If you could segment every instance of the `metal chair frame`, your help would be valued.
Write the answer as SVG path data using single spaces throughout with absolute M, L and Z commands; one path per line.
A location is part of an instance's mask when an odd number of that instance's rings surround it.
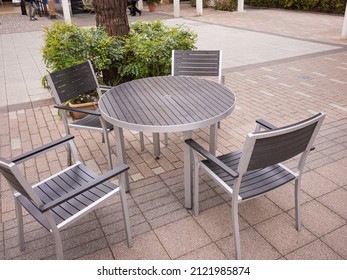
M 306 159 L 309 153 L 313 148 L 313 143 L 318 133 L 324 119 L 326 113 L 320 113 L 305 120 L 289 126 L 278 128 L 267 122 L 262 120 L 257 121 L 255 132 L 247 135 L 244 145 L 243 150 L 226 154 L 216 157 L 211 154 L 191 138 L 185 141 L 193 150 L 194 163 L 193 206 L 195 215 L 199 215 L 199 167 L 203 168 L 211 178 L 229 194 L 232 198 L 232 219 L 236 259 L 241 259 L 240 238 L 238 216 L 238 204 L 244 201 L 258 197 L 293 180 L 295 181 L 295 205 L 296 227 L 299 231 L 301 226 L 300 201 L 300 191 L 301 179 Z M 285 166 L 283 162 L 292 159 L 300 154 L 296 170 L 291 169 Z M 206 159 L 200 160 L 199 155 Z
M 128 246 L 132 247 L 132 239 L 128 209 L 125 191 L 125 177 L 129 168 L 127 165 L 123 164 L 105 174 L 98 175 L 81 163 L 78 159 L 77 154 L 77 150 L 73 142 L 73 136 L 69 135 L 26 153 L 9 160 L 10 161 L 0 158 L 0 172 L 7 180 L 13 192 L 15 200 L 16 212 L 18 227 L 19 246 L 21 251 L 24 250 L 24 230 L 22 208 L 23 207 L 43 226 L 52 233 L 55 241 L 57 259 L 64 259 L 62 239 L 60 233 L 61 230 L 90 212 L 102 202 L 116 194 L 119 193 L 121 202 Z M 29 183 L 20 170 L 18 164 L 22 163 L 39 155 L 68 144 L 69 144 L 75 163 L 67 168 L 36 184 L 32 185 Z M 110 182 L 110 180 L 119 175 L 119 185 Z

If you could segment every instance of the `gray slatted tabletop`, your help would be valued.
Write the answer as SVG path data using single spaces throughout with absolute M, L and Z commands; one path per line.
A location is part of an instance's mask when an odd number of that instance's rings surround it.
M 212 81 L 194 77 L 170 76 L 161 76 L 134 80 L 120 85 L 113 88 L 103 95 L 99 102 L 99 107 L 102 117 L 109 122 L 114 125 L 117 144 L 117 157 L 119 162 L 125 162 L 125 152 L 123 134 L 122 128 L 137 131 L 157 133 L 178 132 L 183 132 L 184 139 L 190 138 L 192 130 L 210 126 L 210 152 L 216 149 L 216 127 L 217 123 L 225 118 L 233 111 L 235 104 L 235 96 L 232 91 L 222 84 Z M 191 179 L 191 164 L 190 149 L 185 146 L 184 155 L 185 153 L 184 163 L 186 207 L 190 209 L 191 203 L 191 188 L 190 183 Z

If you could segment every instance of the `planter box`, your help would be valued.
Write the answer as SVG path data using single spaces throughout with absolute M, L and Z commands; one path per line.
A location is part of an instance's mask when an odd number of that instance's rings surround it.
M 96 110 L 98 107 L 98 103 L 96 102 L 86 102 L 88 103 L 75 104 L 69 103 L 69 107 L 74 108 L 84 109 L 89 110 Z M 78 112 L 71 112 L 71 115 L 74 120 L 76 119 L 80 119 L 86 116 L 86 114 Z

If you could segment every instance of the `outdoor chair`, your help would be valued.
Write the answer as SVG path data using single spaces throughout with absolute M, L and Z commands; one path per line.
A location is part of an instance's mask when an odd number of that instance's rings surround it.
M 217 77 L 219 83 L 224 84 L 224 77 L 222 74 L 222 51 L 218 50 L 173 50 L 172 53 L 171 76 L 187 76 L 210 77 Z M 168 141 L 167 133 L 164 133 L 164 140 L 166 146 Z M 220 127 L 220 123 L 218 123 L 218 127 Z
M 101 203 L 119 192 L 123 215 L 128 246 L 132 247 L 132 239 L 126 198 L 125 193 L 126 172 L 129 168 L 127 165 L 123 164 L 105 174 L 98 175 L 78 161 L 77 152 L 76 148 L 73 142 L 73 136 L 69 135 L 9 160 L 0 158 L 0 172 L 7 180 L 12 190 L 15 199 L 16 213 L 18 226 L 19 246 L 20 250 L 24 250 L 24 238 L 22 206 L 44 227 L 53 234 L 55 242 L 57 259 L 64 259 L 62 239 L 60 235 L 60 231 L 91 211 Z M 61 148 L 63 145 L 69 145 L 73 155 L 74 164 L 52 176 L 31 186 L 22 173 L 19 164 L 54 149 Z M 109 181 L 116 176 L 119 176 L 119 186 Z
M 50 88 L 53 93 L 56 104 L 56 108 L 60 109 L 62 119 L 64 123 L 67 134 L 70 134 L 70 128 L 79 129 L 83 129 L 102 132 L 102 140 L 105 144 L 105 148 L 109 169 L 112 169 L 111 151 L 110 150 L 109 137 L 108 133 L 113 130 L 113 126 L 105 121 L 98 110 L 89 110 L 77 108 L 72 108 L 66 105 L 69 101 L 83 94 L 88 94 L 93 91 L 96 91 L 100 98 L 103 91 L 107 91 L 110 87 L 100 86 L 99 84 L 90 61 L 87 61 L 62 70 L 51 73 L 46 76 L 47 81 Z M 86 117 L 69 122 L 68 117 L 66 112 L 77 112 L 86 114 Z M 71 159 L 71 153 L 67 156 Z
M 281 128 L 277 128 L 271 124 L 263 120 L 257 120 L 256 128 L 254 133 L 249 133 L 245 140 L 243 150 L 229 153 L 216 157 L 211 154 L 191 138 L 185 141 L 192 149 L 194 158 L 193 197 L 193 207 L 194 215 L 199 215 L 199 168 L 202 167 L 212 179 L 228 193 L 231 197 L 233 233 L 236 259 L 241 259 L 240 238 L 238 216 L 238 204 L 244 201 L 252 199 L 265 194 L 293 180 L 295 181 L 295 207 L 296 227 L 299 232 L 301 226 L 300 203 L 300 191 L 301 177 L 303 172 L 306 159 L 325 117 L 325 113 L 320 113 L 303 121 L 287 126 Z M 284 165 L 283 162 L 291 159 L 297 162 L 296 170 L 293 170 Z M 201 160 L 201 156 L 206 159 Z

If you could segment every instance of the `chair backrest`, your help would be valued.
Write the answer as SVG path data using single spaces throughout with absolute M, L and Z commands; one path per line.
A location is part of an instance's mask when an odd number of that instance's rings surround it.
M 172 50 L 172 76 L 215 76 L 219 77 L 219 82 L 223 81 L 222 80 L 221 64 L 222 58 L 222 52 L 218 50 Z
M 62 70 L 57 71 L 50 74 L 46 75 L 47 81 L 54 95 L 55 101 L 60 105 L 65 102 L 76 97 L 81 94 L 87 93 L 99 88 L 98 82 L 91 63 L 89 60 L 85 62 L 81 63 Z M 100 94 L 99 90 L 97 94 Z
M 266 167 L 286 161 L 302 153 L 299 164 L 298 170 L 303 167 L 307 154 L 310 150 L 321 126 L 325 116 L 325 113 L 320 113 L 303 121 L 284 127 L 271 130 L 252 133 L 248 134 L 245 142 L 242 159 L 241 157 L 238 171 L 241 173 Z
M 40 199 L 38 197 L 32 190 L 28 181 L 27 181 L 19 170 L 15 163 L 9 161 L 0 157 L 0 172 L 5 178 L 13 189 L 21 194 L 27 198 L 34 201 L 36 203 L 40 203 Z

